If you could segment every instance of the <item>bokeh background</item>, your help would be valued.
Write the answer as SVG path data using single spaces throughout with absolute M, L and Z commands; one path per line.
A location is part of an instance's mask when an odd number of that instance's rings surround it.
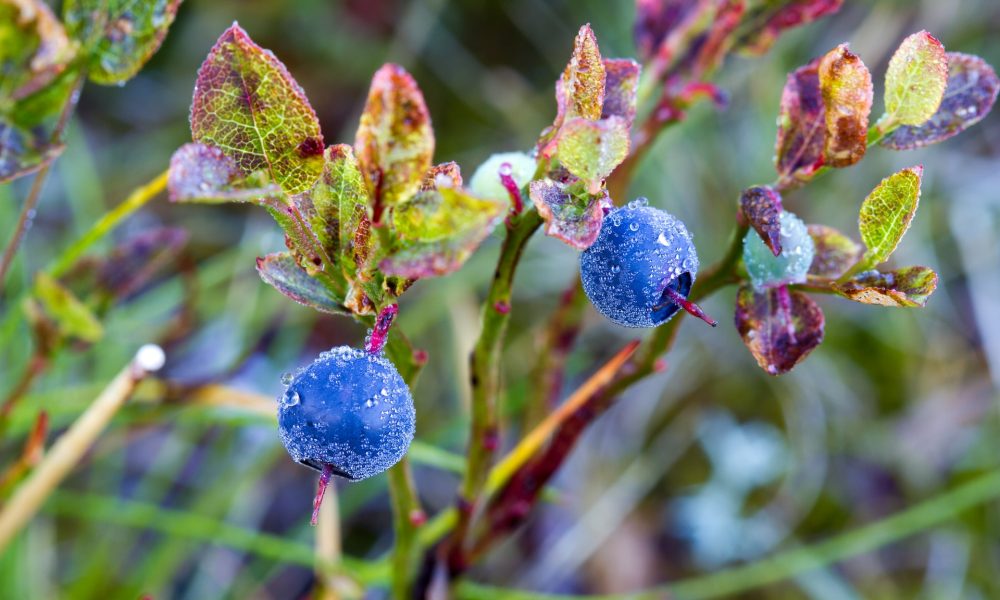
M 859 203 L 885 175 L 921 162 L 926 170 L 920 210 L 893 263 L 932 265 L 942 278 L 926 309 L 886 309 L 823 297 L 827 340 L 791 374 L 775 379 L 760 371 L 730 323 L 735 290 L 724 290 L 703 305 L 723 323 L 715 330 L 685 321 L 666 371 L 630 390 L 586 435 L 557 479 L 554 494 L 519 533 L 470 573 L 478 581 L 552 592 L 626 592 L 718 569 L 877 520 L 1000 464 L 1000 115 L 994 114 L 959 137 L 925 150 L 897 153 L 876 147 L 859 166 L 830 174 L 785 199 L 787 209 L 855 235 Z M 492 152 L 529 148 L 554 115 L 553 82 L 567 61 L 578 26 L 591 22 L 605 56 L 633 56 L 633 3 L 625 0 L 299 0 L 186 0 L 163 47 L 139 76 L 122 88 L 87 85 L 62 158 L 57 163 L 1 303 L 0 388 L 9 388 L 30 354 L 29 337 L 15 301 L 34 273 L 130 191 L 164 169 L 173 150 L 190 139 L 187 117 L 196 71 L 215 39 L 234 20 L 285 62 L 306 91 L 322 122 L 327 143 L 352 140 L 371 74 L 385 61 L 399 62 L 413 73 L 426 95 L 437 138 L 436 162 L 457 160 L 467 176 Z M 251 543 L 217 541 L 215 522 L 275 534 L 309 548 L 315 536 L 307 524 L 316 477 L 287 458 L 266 415 L 190 405 L 183 395 L 149 389 L 127 408 L 23 535 L 0 558 L 0 598 L 301 598 L 315 583 L 311 569 L 250 548 Z M 64 353 L 22 403 L 0 448 L 13 457 L 38 408 L 48 409 L 56 429 L 70 422 L 143 342 L 159 341 L 169 350 L 165 378 L 178 383 L 221 383 L 254 395 L 277 396 L 280 377 L 335 344 L 359 344 L 365 331 L 347 319 L 320 315 L 287 300 L 257 279 L 253 258 L 283 247 L 280 232 L 263 211 L 233 206 L 176 206 L 161 198 L 128 221 L 105 247 L 155 226 L 181 226 L 191 234 L 182 260 L 106 318 L 107 336 L 94 347 Z M 786 73 L 845 40 L 880 80 L 892 50 L 907 33 L 927 28 L 951 50 L 975 53 L 1000 66 L 1000 4 L 994 0 L 850 1 L 839 14 L 786 34 L 766 57 L 729 59 L 716 80 L 731 98 L 725 111 L 702 104 L 664 134 L 638 172 L 630 192 L 681 217 L 694 234 L 704 264 L 721 256 L 741 188 L 771 181 L 777 105 Z M 747 598 L 1000 598 L 1000 507 L 993 505 L 966 511 L 956 520 L 866 555 L 747 593 Z M 467 357 L 479 329 L 478 311 L 498 250 L 495 236 L 456 275 L 420 282 L 402 298 L 399 325 L 431 358 L 415 389 L 421 442 L 462 454 L 467 430 Z M 576 271 L 577 252 L 552 239 L 535 236 L 517 276 L 513 320 L 506 350 L 504 411 L 515 421 L 542 328 Z M 360 558 L 380 556 L 393 542 L 384 476 L 338 488 L 345 552 Z M 569 363 L 568 390 L 637 332 L 613 326 L 591 310 Z M 423 458 L 415 466 L 420 495 L 431 512 L 452 503 L 457 478 L 453 460 Z M 0 230 L 6 239 L 27 188 L 24 181 L 0 187 Z

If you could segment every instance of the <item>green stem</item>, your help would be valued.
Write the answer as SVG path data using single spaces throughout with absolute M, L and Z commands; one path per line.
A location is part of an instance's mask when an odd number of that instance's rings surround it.
M 487 474 L 498 444 L 497 403 L 500 387 L 500 372 L 503 341 L 510 318 L 513 279 L 521 256 L 529 239 L 543 221 L 533 207 L 519 215 L 511 217 L 492 282 L 482 310 L 482 329 L 470 359 L 471 407 L 471 423 L 467 464 L 459 495 L 460 509 L 454 536 L 453 556 L 460 557 L 473 511 L 486 480 Z
M 388 483 L 392 508 L 395 537 L 391 561 L 392 565 L 391 585 L 392 597 L 398 600 L 407 600 L 411 595 L 412 576 L 416 557 L 416 536 L 418 528 L 424 520 L 424 514 L 419 502 L 408 459 L 405 457 L 388 471 Z
M 751 590 L 782 581 L 883 547 L 945 522 L 974 507 L 1000 498 L 1000 471 L 992 471 L 884 519 L 841 534 L 814 545 L 794 548 L 743 566 L 738 566 L 637 593 L 588 596 L 552 595 L 493 588 L 464 582 L 458 588 L 458 597 L 472 600 L 490 600 L 502 598 L 512 600 L 651 600 L 665 598 L 680 600 L 697 600 L 721 597 L 741 597 Z

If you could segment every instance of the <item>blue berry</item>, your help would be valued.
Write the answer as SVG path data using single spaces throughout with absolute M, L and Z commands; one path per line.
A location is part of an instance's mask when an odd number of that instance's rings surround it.
M 312 364 L 295 374 L 279 401 L 278 416 L 280 438 L 291 457 L 300 463 L 322 471 L 324 467 L 336 474 L 352 480 L 361 480 L 381 473 L 397 463 L 406 453 L 414 434 L 415 414 L 411 392 L 392 363 L 378 353 L 370 353 L 342 345 L 321 354 Z
M 767 247 L 756 231 L 749 230 L 744 239 L 743 259 L 752 284 L 758 290 L 794 283 L 805 282 L 814 254 L 815 246 L 804 222 L 789 211 L 783 211 L 780 218 L 780 230 L 781 254 L 777 256 Z
M 584 291 L 597 310 L 614 322 L 629 327 L 654 327 L 667 322 L 681 307 L 711 323 L 696 306 L 686 301 L 699 266 L 697 254 L 690 234 L 682 222 L 666 212 L 647 206 L 644 198 L 608 213 L 597 240 L 581 256 L 581 275 Z

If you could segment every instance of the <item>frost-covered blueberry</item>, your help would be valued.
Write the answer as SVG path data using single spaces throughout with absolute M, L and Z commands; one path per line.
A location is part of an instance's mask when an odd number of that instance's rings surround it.
M 690 234 L 682 222 L 666 212 L 647 206 L 645 199 L 639 199 L 622 208 L 615 209 L 606 216 L 597 240 L 581 256 L 581 275 L 584 291 L 597 310 L 614 322 L 629 327 L 655 327 L 667 321 L 681 308 L 715 325 L 697 306 L 687 300 L 699 266 L 697 254 Z
M 813 259 L 815 249 L 813 240 L 809 234 L 805 223 L 791 212 L 783 211 L 780 218 L 780 228 L 781 254 L 777 256 L 766 246 L 757 231 L 751 230 L 744 237 L 743 259 L 752 284 L 758 290 L 794 283 L 804 282 Z
M 492 155 L 476 169 L 468 185 L 468 189 L 475 195 L 479 197 L 500 200 L 506 200 L 508 196 L 508 191 L 502 183 L 499 174 L 502 166 L 507 163 L 510 167 L 510 174 L 519 189 L 532 180 L 536 169 L 536 163 L 534 158 L 522 152 L 506 152 Z
M 298 462 L 321 471 L 326 470 L 351 480 L 361 480 L 383 472 L 395 464 L 404 456 L 414 435 L 415 413 L 411 392 L 393 364 L 379 353 L 371 353 L 345 346 L 321 353 L 314 362 L 293 376 L 279 401 L 278 416 L 280 438 L 291 457 Z

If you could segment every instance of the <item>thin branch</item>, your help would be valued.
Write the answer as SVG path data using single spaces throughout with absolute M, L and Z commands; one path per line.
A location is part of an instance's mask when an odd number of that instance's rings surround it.
M 158 346 L 143 346 L 132 360 L 109 384 L 90 406 L 54 444 L 50 451 L 28 479 L 16 491 L 0 512 L 0 551 L 28 523 L 48 497 L 76 465 L 97 439 L 111 419 L 123 405 L 137 385 L 148 373 L 159 370 L 163 363 L 163 352 Z

